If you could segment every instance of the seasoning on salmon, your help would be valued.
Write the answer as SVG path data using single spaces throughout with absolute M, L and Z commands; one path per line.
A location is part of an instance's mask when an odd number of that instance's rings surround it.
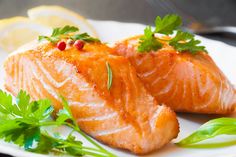
M 104 143 L 114 147 L 126 149 L 138 154 L 144 154 L 155 150 L 163 146 L 176 137 L 179 131 L 179 125 L 175 113 L 169 108 L 164 105 L 159 105 L 153 96 L 146 89 L 143 84 L 137 76 L 134 68 L 127 59 L 121 56 L 116 56 L 111 54 L 112 50 L 105 45 L 100 43 L 86 43 L 81 51 L 73 46 L 68 47 L 63 51 L 58 50 L 54 44 L 50 43 L 42 43 L 27 50 L 20 50 L 9 57 L 4 64 L 6 74 L 5 85 L 6 89 L 15 96 L 21 89 L 27 91 L 33 99 L 38 99 L 47 98 L 51 99 L 57 111 L 61 108 L 60 95 L 64 96 L 68 101 L 72 111 L 81 129 L 91 136 Z M 107 63 L 112 71 L 112 83 L 110 83 L 108 88 L 108 74 L 107 65 Z
M 117 43 L 114 47 L 114 53 L 121 56 L 128 58 L 131 63 L 135 68 L 139 78 L 140 78 L 150 93 L 155 97 L 158 102 L 163 103 L 172 108 L 173 110 L 183 112 L 205 113 L 212 114 L 224 114 L 233 112 L 236 108 L 236 92 L 233 86 L 207 53 L 203 52 L 198 52 L 194 54 L 186 52 L 179 52 L 164 42 L 162 48 L 156 51 L 152 51 L 147 53 L 139 53 L 137 49 L 139 42 L 140 36 L 136 36 Z

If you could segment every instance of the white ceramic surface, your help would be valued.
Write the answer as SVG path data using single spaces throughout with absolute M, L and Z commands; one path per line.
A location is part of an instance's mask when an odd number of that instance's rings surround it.
M 181 130 L 178 138 L 174 140 L 169 144 L 163 148 L 151 154 L 147 155 L 147 157 L 152 157 L 156 156 L 161 157 L 236 157 L 236 146 L 232 146 L 223 148 L 211 149 L 186 149 L 177 147 L 173 143 L 179 140 L 188 135 L 199 127 L 203 123 L 214 117 L 214 116 L 201 115 L 187 114 L 178 114 L 178 118 L 180 122 L 180 128 Z M 236 83 L 236 48 L 228 45 L 221 42 L 215 41 L 200 37 L 198 37 L 206 47 L 212 57 L 217 64 L 229 79 L 235 86 Z M 98 21 L 90 20 L 90 23 L 95 27 L 101 40 L 110 44 L 114 43 L 115 41 L 125 39 L 123 38 L 142 33 L 145 26 L 140 24 L 128 23 L 122 23 L 111 21 Z M 22 157 L 37 157 L 46 156 L 48 155 L 31 154 L 33 153 L 26 152 L 14 145 L 5 143 L 1 141 L 0 144 L 0 152 L 7 153 L 15 156 Z M 2 88 L 3 82 L 3 70 L 2 66 L 3 62 L 7 55 L 4 51 L 0 50 L 0 88 Z M 136 156 L 126 152 L 106 147 L 108 149 L 120 157 L 127 157 Z M 228 138 L 224 136 L 214 140 L 219 140 Z M 66 128 L 62 129 L 64 134 L 69 130 Z M 87 144 L 86 140 L 84 144 Z

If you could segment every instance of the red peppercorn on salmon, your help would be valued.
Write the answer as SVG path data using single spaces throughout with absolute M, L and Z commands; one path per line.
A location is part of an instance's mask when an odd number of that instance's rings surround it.
M 111 54 L 112 49 L 101 43 L 86 43 L 80 51 L 74 46 L 67 46 L 66 50 L 61 51 L 54 45 L 50 43 L 42 43 L 28 50 L 19 50 L 19 52 L 9 56 L 5 63 L 5 70 L 6 74 L 5 83 L 5 88 L 15 96 L 21 89 L 26 91 L 31 95 L 33 99 L 50 98 L 52 101 L 56 110 L 61 109 L 61 102 L 58 95 L 62 95 L 67 99 L 73 113 L 81 129 L 96 139 L 106 144 L 114 147 L 126 149 L 138 154 L 144 154 L 155 150 L 163 146 L 176 137 L 179 131 L 179 125 L 175 113 L 169 108 L 163 105 L 159 105 L 155 99 L 146 89 L 143 84 L 137 76 L 134 68 L 127 59 L 121 56 L 116 56 Z M 112 72 L 112 82 L 109 89 L 107 85 L 108 79 L 107 67 L 108 63 Z
M 166 104 L 176 111 L 200 113 L 217 114 L 226 114 L 235 111 L 236 103 L 236 92 L 233 86 L 207 53 L 200 52 L 193 54 L 187 52 L 183 53 L 178 52 L 172 47 L 164 43 L 164 46 L 156 52 L 153 51 L 149 53 L 138 53 L 137 48 L 140 36 L 136 36 L 117 43 L 114 47 L 115 53 L 128 58 L 131 63 L 135 68 L 138 74 L 138 76 L 142 81 L 146 87 L 156 99 L 158 102 Z

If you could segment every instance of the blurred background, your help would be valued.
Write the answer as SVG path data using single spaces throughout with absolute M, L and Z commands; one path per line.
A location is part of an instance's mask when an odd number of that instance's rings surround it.
M 182 16 L 184 20 L 184 26 L 188 27 L 193 25 L 202 26 L 236 26 L 236 0 L 0 0 L 0 18 L 4 18 L 19 15 L 26 15 L 26 11 L 30 8 L 39 5 L 60 5 L 77 12 L 82 15 L 88 18 L 98 20 L 112 20 L 126 22 L 134 22 L 152 25 L 154 20 L 157 15 L 164 15 L 170 13 L 176 13 Z M 213 33 L 213 34 L 204 36 L 225 42 L 236 46 L 236 33 L 232 35 L 232 33 Z

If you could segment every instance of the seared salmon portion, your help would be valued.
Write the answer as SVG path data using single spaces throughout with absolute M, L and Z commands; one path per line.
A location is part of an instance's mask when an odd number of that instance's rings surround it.
M 156 99 L 158 102 L 163 103 L 172 108 L 173 110 L 183 112 L 203 113 L 212 114 L 226 114 L 235 111 L 236 105 L 236 92 L 233 86 L 207 53 L 199 52 L 196 54 L 192 54 L 187 52 L 183 53 L 179 53 L 170 46 L 166 44 L 159 50 L 155 52 L 145 53 L 141 53 L 137 52 L 137 48 L 140 36 L 136 36 L 125 40 L 118 43 L 114 46 L 115 54 L 128 58 L 131 63 L 135 68 L 138 74 L 138 76 L 142 81 L 146 87 Z
M 126 149 L 138 154 L 144 154 L 155 150 L 165 145 L 178 135 L 179 127 L 175 113 L 168 107 L 164 105 L 159 105 L 155 99 L 146 89 L 143 84 L 137 76 L 135 69 L 125 57 L 121 56 L 112 55 L 112 49 L 101 43 L 86 43 L 82 50 L 78 50 L 72 46 L 63 51 L 58 50 L 52 43 L 44 43 L 27 50 L 23 50 L 8 57 L 5 63 L 5 73 L 6 71 L 5 88 L 15 96 L 21 89 L 26 91 L 35 99 L 47 98 L 51 99 L 56 110 L 61 109 L 61 101 L 58 95 L 64 96 L 68 101 L 74 116 L 82 130 L 96 139 L 111 146 L 118 148 Z M 112 71 L 112 83 L 109 90 L 107 86 L 108 76 L 106 64 L 109 64 Z

